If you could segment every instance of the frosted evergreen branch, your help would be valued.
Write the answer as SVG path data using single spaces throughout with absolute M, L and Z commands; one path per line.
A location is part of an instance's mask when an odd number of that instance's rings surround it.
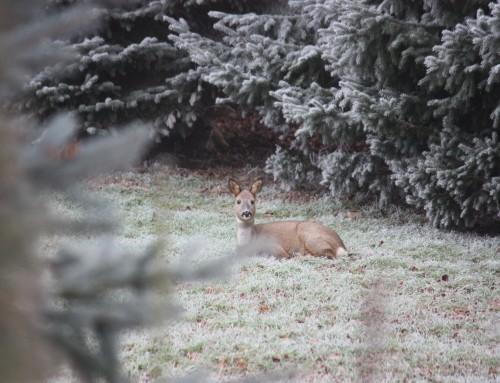
M 47 187 L 64 189 L 88 176 L 95 176 L 111 170 L 127 167 L 137 159 L 144 149 L 145 144 L 149 141 L 148 133 L 143 129 L 132 126 L 119 137 L 111 137 L 88 144 L 82 145 L 75 157 L 70 161 L 61 161 L 59 154 L 62 142 L 66 142 L 76 129 L 76 123 L 58 119 L 48 129 L 40 141 L 26 152 L 23 160 L 25 169 L 35 182 Z M 106 154 L 107 161 L 100 160 Z M 69 122 L 66 126 L 65 122 Z

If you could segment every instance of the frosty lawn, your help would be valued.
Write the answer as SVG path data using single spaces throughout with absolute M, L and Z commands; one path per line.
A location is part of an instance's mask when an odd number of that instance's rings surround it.
M 279 219 L 308 219 L 315 220 L 335 229 L 343 239 L 352 256 L 334 261 L 320 258 L 300 257 L 283 261 L 256 257 L 234 268 L 233 277 L 228 280 L 176 286 L 175 298 L 184 309 L 183 319 L 124 335 L 122 348 L 124 364 L 133 381 L 151 382 L 160 377 L 181 376 L 200 369 L 209 370 L 212 381 L 220 381 L 278 370 L 296 370 L 296 382 L 369 381 L 385 382 L 415 381 L 484 382 L 498 379 L 500 300 L 498 280 L 500 269 L 498 238 L 440 231 L 420 223 L 421 218 L 401 211 L 386 218 L 371 210 L 349 211 L 327 197 L 300 203 L 283 202 L 271 185 L 266 185 L 257 206 L 257 223 Z M 165 264 L 197 264 L 216 259 L 232 251 L 235 243 L 235 226 L 231 198 L 225 189 L 226 181 L 174 176 L 166 180 L 128 174 L 116 181 L 97 187 L 99 193 L 113 201 L 123 216 L 123 238 L 119 239 L 126 246 L 145 246 L 157 235 L 166 236 L 166 245 L 158 262 Z M 196 255 L 187 257 L 181 253 L 199 237 L 205 240 Z

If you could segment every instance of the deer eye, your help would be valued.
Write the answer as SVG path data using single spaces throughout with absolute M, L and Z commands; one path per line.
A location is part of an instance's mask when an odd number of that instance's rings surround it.
M 255 202 L 254 200 L 251 200 L 251 201 L 252 206 Z
M 236 200 L 237 204 L 241 204 L 241 200 L 237 200 L 237 202 Z

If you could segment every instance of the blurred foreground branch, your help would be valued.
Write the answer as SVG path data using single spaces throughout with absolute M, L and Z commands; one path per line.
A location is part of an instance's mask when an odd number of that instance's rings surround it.
M 97 174 L 129 164 L 131 158 L 137 157 L 147 141 L 147 134 L 138 127 L 132 127 L 117 139 L 106 138 L 83 145 L 78 154 L 68 160 L 61 161 L 54 153 L 72 139 L 75 122 L 67 116 L 61 116 L 52 122 L 35 146 L 25 146 L 6 117 L 2 119 L 2 133 L 10 140 L 1 142 L 0 161 L 0 265 L 0 304 L 5 314 L 0 320 L 0 336 L 5 340 L 0 347 L 0 381 L 27 382 L 43 373 L 50 373 L 54 368 L 41 357 L 53 353 L 45 351 L 55 346 L 59 353 L 70 362 L 80 377 L 89 382 L 127 382 L 120 369 L 118 344 L 120 332 L 128 328 L 150 324 L 159 312 L 163 320 L 175 317 L 179 311 L 169 300 L 159 311 L 149 300 L 148 291 L 163 286 L 163 295 L 168 297 L 170 284 L 205 280 L 226 276 L 229 268 L 251 255 L 265 250 L 268 244 L 262 242 L 243 249 L 236 254 L 226 256 L 192 269 L 186 267 L 185 259 L 200 250 L 201 244 L 186 250 L 182 263 L 168 268 L 159 268 L 155 263 L 155 257 L 162 245 L 157 243 L 142 251 L 125 252 L 108 239 L 104 239 L 93 250 L 84 245 L 60 249 L 56 257 L 48 263 L 54 280 L 49 285 L 40 281 L 44 266 L 36 249 L 37 241 L 44 235 L 62 232 L 65 222 L 52 220 L 44 203 L 42 190 L 68 197 L 84 208 L 86 216 L 67 227 L 63 234 L 79 233 L 94 226 L 90 199 L 73 191 L 72 186 L 84 177 Z M 113 223 L 112 214 L 109 219 L 99 221 L 100 235 L 109 233 L 119 225 Z M 44 339 L 50 340 L 51 347 Z
M 70 235 L 83 233 L 103 236 L 111 233 L 118 225 L 111 214 L 97 218 L 103 205 L 74 190 L 74 186 L 85 178 L 128 167 L 139 159 L 149 140 L 148 130 L 139 124 L 132 124 L 117 136 L 101 138 L 81 143 L 65 158 L 60 153 L 72 144 L 77 130 L 77 121 L 69 114 L 61 114 L 43 127 L 34 127 L 40 138 L 29 144 L 24 123 L 0 111 L 0 260 L 0 381 L 13 383 L 39 380 L 55 371 L 55 353 L 70 362 L 75 372 L 86 382 L 106 381 L 115 383 L 128 381 L 121 372 L 118 348 L 119 334 L 125 329 L 151 323 L 156 311 L 147 294 L 152 288 L 167 287 L 163 295 L 168 297 L 170 284 L 217 277 L 244 255 L 260 250 L 252 247 L 237 256 L 222 257 L 219 261 L 190 270 L 180 265 L 167 270 L 154 265 L 156 255 L 161 246 L 159 242 L 142 251 L 126 252 L 105 238 L 93 250 L 82 243 L 74 248 L 61 249 L 50 263 L 51 278 L 44 279 L 46 266 L 37 250 L 41 237 L 54 234 Z M 70 63 L 73 57 L 57 50 L 54 44 L 42 43 L 48 38 L 54 39 L 93 25 L 89 22 L 94 13 L 90 5 L 70 8 L 56 17 L 37 17 L 36 23 L 30 24 L 20 19 L 4 20 L 9 15 L 19 15 L 18 4 L 8 0 L 0 5 L 0 47 L 4 53 L 0 57 L 0 103 L 4 104 L 21 86 L 21 78 L 46 63 L 45 59 Z M 79 205 L 85 213 L 83 218 L 71 221 L 56 219 L 50 216 L 44 196 L 55 193 Z M 174 317 L 178 311 L 169 300 L 161 309 L 162 318 Z M 36 1 L 22 0 L 25 6 L 36 5 Z M 186 382 L 198 378 L 187 377 Z
M 86 248 L 61 250 L 52 264 L 54 289 L 41 279 L 45 269 L 37 250 L 39 239 L 48 233 L 59 233 L 65 223 L 51 219 L 41 191 L 56 192 L 79 202 L 85 209 L 90 200 L 74 193 L 72 187 L 86 177 L 129 166 L 140 157 L 148 140 L 147 130 L 139 126 L 131 126 L 118 137 L 110 137 L 82 144 L 70 158 L 62 158 L 60 152 L 74 139 L 77 123 L 70 115 L 61 115 L 49 123 L 41 137 L 33 144 L 26 144 L 26 127 L 3 111 L 0 115 L 0 255 L 0 364 L 0 381 L 12 383 L 35 381 L 54 370 L 54 346 L 59 349 L 59 354 L 69 358 L 79 375 L 87 381 L 105 380 L 111 382 L 126 381 L 120 372 L 116 349 L 118 332 L 125 328 L 150 322 L 151 311 L 145 298 L 145 290 L 154 284 L 148 271 L 159 246 L 153 246 L 141 253 L 126 256 L 115 246 L 105 242 L 91 253 Z M 92 6 L 72 7 L 54 17 L 38 17 L 35 23 L 28 23 L 20 15 L 18 4 L 8 0 L 0 5 L 0 47 L 3 53 L 0 58 L 0 101 L 3 105 L 20 88 L 22 77 L 46 63 L 45 59 L 70 62 L 72 57 L 46 41 L 94 26 Z M 92 228 L 94 221 L 89 214 L 66 227 L 65 234 Z M 118 226 L 110 218 L 100 222 L 101 234 L 108 233 Z M 23 5 L 41 10 L 34 1 L 22 1 Z M 120 299 L 115 299 L 117 289 L 124 289 Z

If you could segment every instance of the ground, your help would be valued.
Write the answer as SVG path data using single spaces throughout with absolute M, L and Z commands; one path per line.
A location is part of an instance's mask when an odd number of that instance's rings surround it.
M 474 234 L 439 231 L 428 226 L 421 216 L 400 209 L 384 216 L 370 207 L 353 209 L 325 194 L 288 198 L 269 179 L 258 201 L 257 222 L 267 222 L 278 219 L 309 219 L 337 230 L 351 255 L 334 261 L 307 256 L 282 261 L 270 258 L 253 257 L 230 268 L 230 277 L 219 280 L 177 284 L 172 297 L 183 309 L 183 315 L 175 321 L 160 321 L 154 328 L 124 333 L 121 350 L 124 369 L 134 382 L 152 382 L 161 377 L 181 376 L 203 370 L 201 381 L 227 381 L 247 376 L 274 374 L 271 381 L 315 382 L 400 382 L 423 381 L 454 382 L 493 382 L 499 379 L 499 352 L 500 294 L 498 280 L 500 269 L 498 238 Z M 159 166 L 142 174 L 129 172 L 105 178 L 86 185 L 99 196 L 108 199 L 121 214 L 123 225 L 118 241 L 128 248 L 142 248 L 159 236 L 167 239 L 157 262 L 162 266 L 192 268 L 221 259 L 234 250 L 236 231 L 231 198 L 226 190 L 228 174 L 249 180 L 262 173 L 259 167 L 220 167 L 216 169 Z M 159 302 L 171 297 L 153 295 Z

